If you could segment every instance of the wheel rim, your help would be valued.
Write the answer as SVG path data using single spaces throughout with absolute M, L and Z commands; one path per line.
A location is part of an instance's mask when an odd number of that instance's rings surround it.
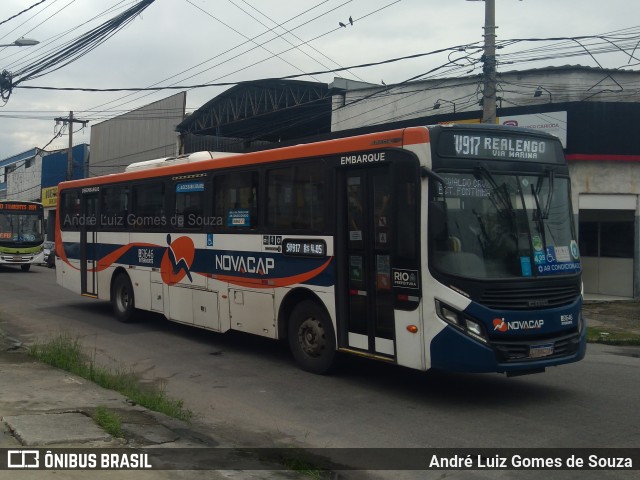
M 130 299 L 129 293 L 126 288 L 121 288 L 118 297 L 119 300 L 118 305 L 120 309 L 122 312 L 126 311 L 129 305 Z
M 305 354 L 312 357 L 319 357 L 325 349 L 326 345 L 326 337 L 325 330 L 321 322 L 314 318 L 307 318 L 300 326 L 298 333 L 298 338 L 299 344 Z

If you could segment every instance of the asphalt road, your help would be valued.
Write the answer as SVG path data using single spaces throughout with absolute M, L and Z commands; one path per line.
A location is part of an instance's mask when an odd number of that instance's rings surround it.
M 0 329 L 27 342 L 63 331 L 79 336 L 101 365 L 136 370 L 145 381 L 161 382 L 170 396 L 184 400 L 185 406 L 196 413 L 198 420 L 213 426 L 224 438 L 249 446 L 384 447 L 522 448 L 526 447 L 579 448 L 619 447 L 640 448 L 640 417 L 636 409 L 640 392 L 640 348 L 589 345 L 584 361 L 551 369 L 542 374 L 513 378 L 492 374 L 452 374 L 440 372 L 423 373 L 351 357 L 345 358 L 341 369 L 333 376 L 316 376 L 299 370 L 283 343 L 241 334 L 216 334 L 173 324 L 156 315 L 144 314 L 137 324 L 121 324 L 112 317 L 109 303 L 80 297 L 55 284 L 55 271 L 37 266 L 29 272 L 0 267 Z M 554 478 L 632 478 L 637 472 L 599 471 L 592 477 L 584 472 L 554 472 Z M 445 478 L 511 478 L 508 471 L 474 475 L 447 474 Z M 520 472 L 518 478 L 538 478 L 534 472 Z

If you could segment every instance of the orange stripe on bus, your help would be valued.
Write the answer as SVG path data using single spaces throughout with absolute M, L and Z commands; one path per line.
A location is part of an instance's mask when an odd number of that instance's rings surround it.
M 430 143 L 430 138 L 428 129 L 421 127 L 412 127 L 404 129 L 404 145 L 411 145 L 425 143 Z
M 360 151 L 364 151 L 429 142 L 429 133 L 425 127 L 410 127 L 410 128 L 374 133 L 307 144 L 303 144 L 275 149 L 238 155 L 233 155 L 225 158 L 205 160 L 163 167 L 159 167 L 127 173 L 122 173 L 76 180 L 61 183 L 61 188 L 66 188 L 90 186 L 127 181 L 182 174 L 199 171 L 242 166 L 258 165 L 263 163 L 283 161 L 294 159 L 315 157 Z

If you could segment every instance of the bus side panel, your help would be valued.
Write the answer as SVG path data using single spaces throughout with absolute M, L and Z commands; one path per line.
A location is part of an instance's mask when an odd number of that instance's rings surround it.
M 218 331 L 223 333 L 231 329 L 230 307 L 228 293 L 229 286 L 228 282 L 215 279 L 216 278 L 208 278 L 208 291 L 217 292 L 218 298 Z
M 62 267 L 56 269 L 56 273 L 57 283 L 77 294 L 81 294 L 80 269 L 80 232 L 74 231 L 62 232 L 62 237 L 64 252 L 66 258 L 66 262 L 59 262 L 58 265 Z
M 150 287 L 150 272 L 146 269 L 135 268 L 135 269 L 127 269 L 134 291 L 135 307 L 142 310 L 151 310 Z
M 431 363 L 429 346 L 431 339 L 444 328 L 444 322 L 438 321 L 435 315 L 433 298 L 430 294 L 430 289 L 426 286 L 433 285 L 433 280 L 429 274 L 426 243 L 421 244 L 422 253 L 421 258 L 422 284 L 422 299 L 418 308 L 414 311 L 395 311 L 396 360 L 399 365 L 422 370 L 430 369 Z M 421 166 L 431 168 L 430 142 L 422 142 L 403 146 L 405 150 L 412 152 L 418 157 Z M 420 211 L 419 227 L 418 231 L 423 233 L 427 231 L 428 218 L 427 217 L 428 209 L 421 206 Z M 421 183 L 421 199 L 428 199 L 428 182 L 425 178 Z M 415 325 L 418 329 L 417 333 L 412 333 L 407 329 Z
M 114 264 L 106 265 L 101 262 L 102 258 L 98 258 L 98 277 L 97 294 L 99 299 L 109 301 L 111 294 L 110 290 L 112 277 L 119 264 Z M 126 232 L 99 232 L 97 238 L 98 244 L 105 246 L 99 250 L 103 252 L 113 246 L 121 246 L 129 244 L 129 234 Z
M 283 302 L 288 294 L 296 290 L 304 290 L 306 294 L 310 293 L 316 297 L 322 304 L 330 317 L 336 338 L 337 340 L 336 308 L 335 307 L 335 289 L 333 286 L 327 287 L 323 287 L 323 290 L 315 290 L 313 286 L 307 285 L 300 284 L 285 288 L 279 288 L 275 290 L 276 319 L 281 318 L 283 322 L 288 322 L 288 315 L 292 312 L 280 312 L 283 307 Z M 275 332 L 283 332 L 286 336 L 287 328 L 281 329 L 278 325 Z M 281 338 L 280 336 L 275 338 Z
M 470 303 L 469 299 L 455 292 L 449 288 L 439 283 L 429 275 L 427 270 L 423 277 L 423 281 L 430 287 L 423 297 L 423 309 L 425 325 L 425 335 L 424 333 L 425 345 L 426 368 L 439 367 L 443 366 L 438 364 L 438 356 L 440 351 L 434 350 L 434 343 L 436 338 L 441 339 L 444 331 L 454 329 L 438 316 L 436 309 L 436 300 L 441 301 L 448 305 L 459 306 L 460 310 L 464 310 Z M 467 337 L 466 339 L 469 343 L 481 345 Z M 466 355 L 466 353 L 459 354 L 451 353 L 455 356 Z M 458 350 L 458 352 L 464 352 L 464 350 Z
M 421 302 L 420 307 L 413 311 L 407 311 L 395 310 L 395 330 L 396 354 L 397 364 L 411 368 L 422 370 L 426 369 L 426 363 L 423 332 L 425 327 L 428 323 L 424 321 L 423 306 L 424 302 Z M 408 330 L 412 326 L 416 326 L 419 330 L 414 333 Z

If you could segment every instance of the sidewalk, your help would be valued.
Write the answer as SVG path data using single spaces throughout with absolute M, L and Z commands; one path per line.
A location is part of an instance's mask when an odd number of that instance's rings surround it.
M 65 452 L 64 448 L 91 450 L 67 450 L 97 457 L 98 466 L 103 452 L 149 452 L 145 461 L 153 467 L 166 469 L 137 470 L 135 474 L 126 471 L 92 470 L 92 478 L 112 478 L 161 479 L 166 478 L 201 479 L 294 479 L 303 477 L 275 463 L 269 463 L 240 451 L 216 437 L 214 432 L 196 423 L 189 424 L 129 403 L 127 399 L 117 392 L 105 389 L 77 376 L 35 361 L 10 339 L 0 337 L 0 375 L 0 449 L 20 450 L 27 453 L 27 463 L 36 461 L 28 451 L 40 450 L 38 460 L 40 467 L 45 466 L 45 452 Z M 22 470 L 18 471 L 6 469 L 10 461 L 9 452 L 0 451 L 0 478 L 40 479 L 57 478 L 86 478 L 87 469 L 80 471 L 57 469 Z M 98 406 L 106 407 L 120 417 L 126 440 L 112 437 L 94 422 L 92 414 Z M 12 465 L 20 461 L 20 452 L 14 453 Z
M 615 300 L 610 297 L 600 297 L 588 296 L 583 305 L 583 314 L 586 319 L 587 326 L 605 328 L 614 331 L 625 331 L 631 333 L 640 335 L 640 302 L 632 300 Z

